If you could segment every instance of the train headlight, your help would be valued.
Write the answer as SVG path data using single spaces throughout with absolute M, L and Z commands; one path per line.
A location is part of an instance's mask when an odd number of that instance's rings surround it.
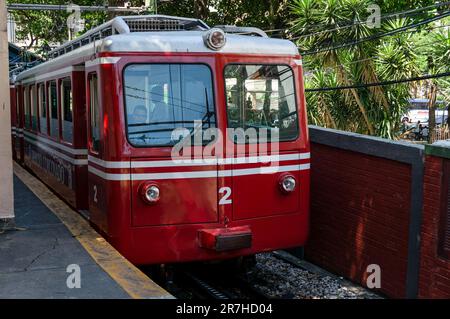
M 295 178 L 293 176 L 289 175 L 285 176 L 283 176 L 280 180 L 280 186 L 281 190 L 285 193 L 292 193 L 296 188 L 297 183 Z
M 203 38 L 206 46 L 211 49 L 216 51 L 221 49 L 225 46 L 226 42 L 226 35 L 224 31 L 220 29 L 216 28 L 213 28 L 206 33 Z
M 142 199 L 147 203 L 150 204 L 154 204 L 158 202 L 160 198 L 160 190 L 158 186 L 154 184 L 150 183 L 146 183 L 141 186 L 141 191 L 140 191 Z

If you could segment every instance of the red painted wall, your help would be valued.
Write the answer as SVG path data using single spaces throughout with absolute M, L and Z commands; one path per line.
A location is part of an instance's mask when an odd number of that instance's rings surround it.
M 441 220 L 440 206 L 445 194 L 442 193 L 443 159 L 438 157 L 430 156 L 426 156 L 424 182 L 424 202 L 421 235 L 421 263 L 419 285 L 419 298 L 450 298 L 450 260 L 443 257 L 438 253 L 438 242 L 439 228 Z
M 409 222 L 410 216 L 411 166 L 402 163 L 313 143 L 312 142 L 311 224 L 310 240 L 305 248 L 306 259 L 330 271 L 365 285 L 367 276 L 366 269 L 369 264 L 378 264 L 381 268 L 381 292 L 390 297 L 399 298 L 405 297 Z

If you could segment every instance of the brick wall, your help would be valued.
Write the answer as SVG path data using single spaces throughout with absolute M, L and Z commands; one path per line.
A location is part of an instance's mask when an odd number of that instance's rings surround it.
M 305 251 L 305 258 L 327 269 L 365 285 L 367 276 L 366 269 L 369 264 L 379 264 L 382 272 L 382 292 L 392 297 L 405 297 L 405 292 L 408 252 L 408 235 L 410 213 L 411 179 L 411 165 L 319 144 L 312 143 L 311 228 L 311 236 Z
M 425 164 L 424 185 L 423 221 L 421 231 L 421 256 L 420 263 L 419 298 L 450 298 L 450 260 L 441 255 L 438 250 L 439 231 L 442 222 L 441 209 L 441 204 L 442 200 L 446 200 L 444 190 L 442 186 L 443 178 L 443 167 L 444 157 L 448 156 L 449 150 L 441 149 L 441 156 L 434 156 L 440 151 L 434 147 L 430 146 L 425 151 L 431 154 L 426 156 Z
M 312 126 L 310 130 L 311 142 L 311 215 L 310 239 L 303 251 L 306 259 L 332 272 L 365 286 L 368 276 L 367 267 L 373 263 L 381 267 L 381 288 L 378 292 L 393 298 L 413 298 L 417 296 L 419 276 L 420 254 L 420 233 L 423 192 L 423 170 L 424 146 L 402 143 L 345 132 L 325 129 Z

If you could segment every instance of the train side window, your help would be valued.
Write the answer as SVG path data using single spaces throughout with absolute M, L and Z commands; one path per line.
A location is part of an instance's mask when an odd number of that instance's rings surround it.
M 30 87 L 28 86 L 23 89 L 24 111 L 24 127 L 26 128 L 30 128 L 30 96 L 29 91 L 30 93 Z
M 47 134 L 47 103 L 45 85 L 44 83 L 40 83 L 38 87 L 38 101 L 39 101 L 38 105 L 38 109 L 40 120 L 39 119 L 40 129 L 40 133 Z
M 30 89 L 31 110 L 31 127 L 33 131 L 37 131 L 38 129 L 38 113 L 37 109 L 38 109 L 36 89 L 36 85 L 32 85 Z
M 17 89 L 16 94 L 16 125 L 18 129 L 20 126 L 20 118 L 19 107 L 20 99 L 19 92 Z
M 73 102 L 71 82 L 71 78 L 66 78 L 61 80 L 60 87 L 61 105 L 62 125 L 62 137 L 65 142 L 73 143 Z
M 100 113 L 99 106 L 98 83 L 98 78 L 97 74 L 91 74 L 89 77 L 89 104 L 90 108 L 89 112 L 90 118 L 90 139 L 91 137 L 90 147 L 91 151 L 99 152 L 100 146 Z
M 56 81 L 50 81 L 48 85 L 48 96 L 49 104 L 50 132 L 50 136 L 55 138 L 59 138 L 58 127 L 58 121 L 57 100 L 57 88 Z

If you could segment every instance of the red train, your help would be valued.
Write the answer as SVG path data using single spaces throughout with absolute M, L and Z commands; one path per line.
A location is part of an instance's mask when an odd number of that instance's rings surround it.
M 310 155 L 301 58 L 295 45 L 289 41 L 268 38 L 260 29 L 223 26 L 211 29 L 201 20 L 163 16 L 132 16 L 117 18 L 50 52 L 48 61 L 19 74 L 11 88 L 14 156 L 16 160 L 31 170 L 75 208 L 86 216 L 114 247 L 134 264 L 150 264 L 234 258 L 271 250 L 301 246 L 307 240 L 309 219 Z

